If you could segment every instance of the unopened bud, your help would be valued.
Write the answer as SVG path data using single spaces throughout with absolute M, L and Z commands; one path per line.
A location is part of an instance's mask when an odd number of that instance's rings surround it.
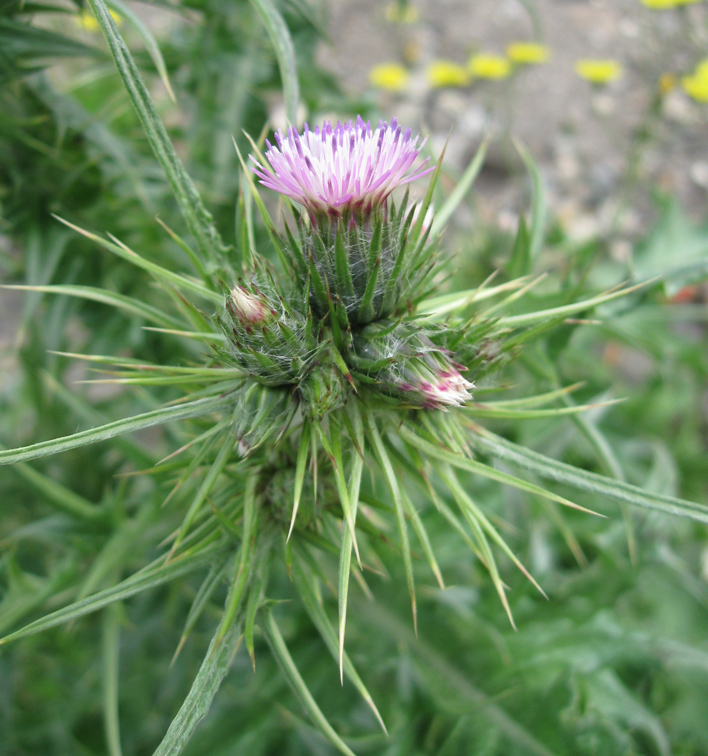
M 266 301 L 246 290 L 244 286 L 240 285 L 232 289 L 230 296 L 232 307 L 232 314 L 239 320 L 242 325 L 247 326 L 254 325 L 266 322 L 271 316 L 270 309 Z
M 470 390 L 474 387 L 473 383 L 467 381 L 444 354 L 436 353 L 434 357 L 428 354 L 425 358 L 409 358 L 405 360 L 404 367 L 398 388 L 403 392 L 408 393 L 415 398 L 415 403 L 427 409 L 444 409 L 462 405 L 471 398 Z
M 303 410 L 310 418 L 321 419 L 326 413 L 343 405 L 346 397 L 346 391 L 344 377 L 337 367 L 330 363 L 316 365 L 299 385 L 299 393 L 303 403 Z
M 364 374 L 368 382 L 381 392 L 400 400 L 401 404 L 428 409 L 445 409 L 462 405 L 471 398 L 472 383 L 463 377 L 464 366 L 454 362 L 447 350 L 433 342 L 429 335 L 405 323 L 392 327 L 383 322 L 367 326 L 355 341 L 355 354 L 353 362 L 356 372 Z

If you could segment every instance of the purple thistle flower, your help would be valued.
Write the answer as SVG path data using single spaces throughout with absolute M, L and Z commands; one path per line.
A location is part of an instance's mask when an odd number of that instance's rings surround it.
M 353 213 L 364 214 L 381 205 L 396 187 L 410 182 L 431 172 L 433 167 L 423 170 L 428 158 L 415 169 L 411 169 L 426 139 L 418 146 L 418 136 L 412 138 L 410 128 L 403 130 L 395 118 L 390 124 L 382 120 L 373 132 L 370 123 L 357 116 L 356 124 L 351 121 L 344 125 L 339 122 L 333 127 L 329 121 L 311 131 L 306 123 L 302 136 L 292 126 L 284 137 L 280 132 L 275 133 L 276 147 L 267 141 L 266 157 L 274 170 L 275 176 L 251 157 L 256 166 L 252 168 L 263 185 L 289 197 L 306 208 L 313 219 L 324 214 L 336 217 Z

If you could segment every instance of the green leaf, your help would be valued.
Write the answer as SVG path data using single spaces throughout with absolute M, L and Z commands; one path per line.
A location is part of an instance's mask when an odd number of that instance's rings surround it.
M 387 732 L 384 722 L 371 696 L 346 653 L 341 653 L 336 632 L 329 619 L 322 605 L 319 593 L 316 589 L 316 581 L 300 558 L 293 561 L 293 572 L 299 594 L 312 621 L 315 625 L 335 660 L 341 655 L 340 664 L 343 668 L 345 673 L 357 689 L 364 700 L 372 710 L 383 730 Z M 351 542 L 349 548 L 351 555 Z
M 339 561 L 338 582 L 338 642 L 340 673 L 340 680 L 343 680 L 344 664 L 344 642 L 345 636 L 349 581 L 351 569 L 352 536 L 349 528 L 344 526 L 343 530 Z M 359 500 L 359 492 L 363 468 L 363 433 L 357 432 L 357 442 L 360 448 L 360 453 L 354 455 L 350 477 L 349 499 L 350 499 L 353 518 L 356 518 Z
M 235 561 L 236 570 L 232 580 L 232 586 L 226 604 L 222 626 L 221 633 L 216 636 L 218 641 L 226 631 L 240 608 L 245 590 L 251 575 L 251 564 L 254 551 L 257 528 L 258 511 L 256 495 L 256 486 L 259 480 L 258 470 L 253 470 L 246 482 L 246 486 L 243 496 L 244 501 L 243 534 L 238 557 Z
M 52 285 L 38 286 L 4 285 L 0 288 L 47 293 L 77 297 L 105 304 L 125 311 L 168 329 L 178 329 L 184 326 L 182 322 L 165 314 L 160 309 L 128 296 L 102 288 L 79 285 Z
M 288 28 L 279 12 L 270 0 L 249 0 L 262 19 L 272 43 L 278 63 L 284 91 L 287 118 L 291 125 L 297 126 L 297 113 L 299 102 L 299 91 L 297 67 L 294 48 Z
M 0 451 L 0 465 L 26 461 L 40 457 L 59 453 L 109 439 L 119 435 L 176 420 L 208 414 L 223 405 L 224 399 L 220 397 L 210 397 L 173 406 L 166 407 L 83 431 L 64 437 L 41 442 L 21 448 Z
M 513 278 L 527 275 L 531 272 L 532 263 L 530 253 L 530 239 L 525 219 L 522 214 L 519 219 L 518 229 L 511 256 L 508 265 L 509 275 Z
M 285 675 L 293 691 L 312 720 L 321 733 L 345 756 L 356 756 L 352 750 L 342 741 L 325 717 L 310 692 L 296 667 L 272 615 L 272 611 L 267 611 L 262 629 L 273 654 Z
M 572 508 L 594 514 L 588 510 L 564 498 L 533 484 L 461 455 L 448 451 L 443 448 L 421 438 L 405 427 L 401 425 L 399 432 L 402 438 L 428 456 L 448 463 L 454 467 L 465 470 L 527 492 L 543 497 Z
M 544 184 L 539 169 L 528 150 L 518 141 L 514 140 L 517 149 L 531 175 L 533 189 L 532 214 L 528 248 L 528 255 L 532 264 L 537 261 L 544 242 L 546 221 L 546 201 Z
M 24 463 L 18 463 L 12 468 L 19 476 L 23 478 L 41 494 L 46 497 L 49 504 L 70 515 L 88 521 L 105 518 L 107 515 L 106 511 L 78 494 Z
M 117 239 L 111 236 L 112 241 L 107 240 L 76 225 L 54 214 L 56 219 L 68 227 L 96 243 L 116 255 L 149 272 L 159 281 L 168 283 L 202 297 L 217 304 L 223 304 L 223 295 L 214 291 L 199 283 L 183 275 L 167 269 L 139 255 Z
M 129 7 L 119 0 L 106 0 L 108 6 L 118 13 L 123 18 L 130 23 L 140 37 L 144 44 L 172 101 L 177 102 L 170 83 L 165 62 L 156 40 L 149 28 L 143 22 Z
M 417 609 L 412 561 L 403 502 L 396 475 L 373 417 L 370 414 L 368 418 L 370 435 L 375 453 L 385 477 L 392 496 L 404 564 L 404 569 L 412 610 L 414 626 L 417 634 Z
M 676 294 L 680 289 L 689 283 L 703 281 L 708 277 L 708 228 L 694 226 L 683 212 L 677 199 L 669 199 L 665 204 L 661 217 L 656 226 L 643 242 L 637 245 L 633 255 L 633 267 L 636 277 L 641 280 L 661 276 L 664 288 L 669 296 Z
M 224 551 L 225 546 L 219 545 L 201 551 L 191 556 L 179 557 L 167 564 L 164 563 L 164 557 L 118 584 L 47 615 L 0 639 L 0 645 L 17 639 L 35 634 L 86 615 L 119 601 L 210 565 L 216 557 Z
M 436 213 L 431 229 L 430 235 L 432 239 L 440 233 L 474 183 L 484 162 L 489 144 L 489 137 L 486 137 L 479 146 L 473 159 L 462 175 L 448 198 Z
M 537 756 L 556 756 L 537 740 L 520 724 L 507 713 L 502 706 L 471 682 L 471 675 L 467 674 L 456 660 L 451 662 L 449 656 L 440 652 L 436 647 L 420 638 L 416 638 L 409 627 L 384 606 L 379 604 L 373 605 L 359 600 L 356 611 L 361 615 L 372 630 L 381 632 L 396 640 L 397 644 L 404 643 L 412 649 L 415 663 L 425 667 L 445 681 L 446 687 L 468 703 L 470 707 L 483 712 L 504 734 L 506 739 L 516 747 L 506 752 L 516 754 L 533 754 Z
M 296 519 L 303 487 L 305 474 L 306 464 L 310 447 L 311 426 L 309 422 L 304 421 L 302 427 L 301 436 L 298 449 L 295 472 L 295 479 L 293 489 L 294 501 L 291 522 L 287 537 L 289 542 Z
M 692 502 L 647 491 L 632 485 L 568 465 L 506 440 L 482 428 L 477 428 L 473 443 L 478 449 L 492 456 L 515 464 L 524 469 L 535 472 L 543 477 L 587 492 L 604 496 L 615 501 L 624 502 L 639 507 L 658 511 L 677 516 L 684 516 L 708 525 L 708 507 Z
M 525 325 L 531 323 L 561 316 L 566 316 L 591 309 L 605 303 L 625 296 L 647 285 L 643 283 L 631 287 L 623 288 L 617 291 L 611 291 L 601 295 L 570 304 L 553 308 L 526 313 L 514 316 L 501 317 L 498 322 L 499 327 Z
M 207 714 L 211 703 L 230 667 L 240 641 L 240 622 L 233 622 L 225 614 L 214 635 L 201 666 L 186 698 L 153 756 L 176 756 L 181 753 L 198 724 Z
M 115 603 L 105 609 L 103 614 L 102 631 L 102 674 L 104 723 L 108 756 L 122 756 L 120 740 L 120 733 L 118 703 L 118 687 L 120 632 L 121 608 L 120 604 Z
M 106 39 L 120 76 L 128 93 L 152 148 L 166 175 L 186 223 L 195 240 L 202 256 L 214 264 L 220 264 L 226 248 L 191 179 L 186 172 L 176 152 L 158 115 L 146 86 L 104 0 L 87 0 Z

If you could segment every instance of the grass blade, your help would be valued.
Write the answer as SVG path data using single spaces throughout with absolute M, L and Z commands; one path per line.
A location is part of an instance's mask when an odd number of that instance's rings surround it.
M 466 169 L 448 198 L 436 213 L 432 224 L 430 236 L 433 238 L 438 235 L 472 186 L 484 162 L 489 144 L 489 137 L 486 137 L 479 146 L 472 161 Z
M 299 103 L 299 89 L 297 68 L 294 48 L 288 28 L 279 12 L 270 0 L 250 0 L 251 4 L 262 19 L 272 43 L 277 59 L 283 85 L 287 119 L 292 126 L 297 126 L 297 111 Z

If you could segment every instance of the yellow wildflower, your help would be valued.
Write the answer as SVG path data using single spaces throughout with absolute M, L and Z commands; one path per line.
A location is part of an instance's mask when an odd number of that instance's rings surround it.
M 674 0 L 676 6 L 694 4 L 702 1 L 700 0 Z
M 575 66 L 575 70 L 578 75 L 594 84 L 605 84 L 613 81 L 617 79 L 622 75 L 623 71 L 621 64 L 616 61 L 607 59 L 605 60 L 581 59 L 576 61 Z
M 434 88 L 459 87 L 467 86 L 470 82 L 470 75 L 465 67 L 451 61 L 441 60 L 431 62 L 427 68 L 426 74 L 429 84 Z
M 369 80 L 372 85 L 377 88 L 388 91 L 401 91 L 405 89 L 409 80 L 409 73 L 403 66 L 397 63 L 385 63 L 373 67 L 369 72 Z
M 708 80 L 708 57 L 698 63 L 695 69 L 695 76 L 700 79 L 704 80 Z
M 639 0 L 643 5 L 651 9 L 661 10 L 666 9 L 674 8 L 678 4 L 678 0 Z
M 541 44 L 529 42 L 514 42 L 509 45 L 506 50 L 507 57 L 513 62 L 517 64 L 524 65 L 540 64 L 546 62 L 550 56 L 550 52 L 549 48 Z
M 419 9 L 407 3 L 392 2 L 385 7 L 384 14 L 386 20 L 393 23 L 410 24 L 415 23 L 419 18 Z
M 468 60 L 468 71 L 473 77 L 485 79 L 502 79 L 507 77 L 511 74 L 512 70 L 511 62 L 506 58 L 501 56 L 486 54 L 475 54 Z
M 696 75 L 688 76 L 682 78 L 681 83 L 684 90 L 689 96 L 698 102 L 708 103 L 708 77 L 700 77 Z
M 99 24 L 93 15 L 88 11 L 82 11 L 76 19 L 77 24 L 85 30 L 89 32 L 96 32 L 99 28 Z M 111 10 L 109 13 L 117 25 L 121 24 L 123 19 L 119 14 Z

